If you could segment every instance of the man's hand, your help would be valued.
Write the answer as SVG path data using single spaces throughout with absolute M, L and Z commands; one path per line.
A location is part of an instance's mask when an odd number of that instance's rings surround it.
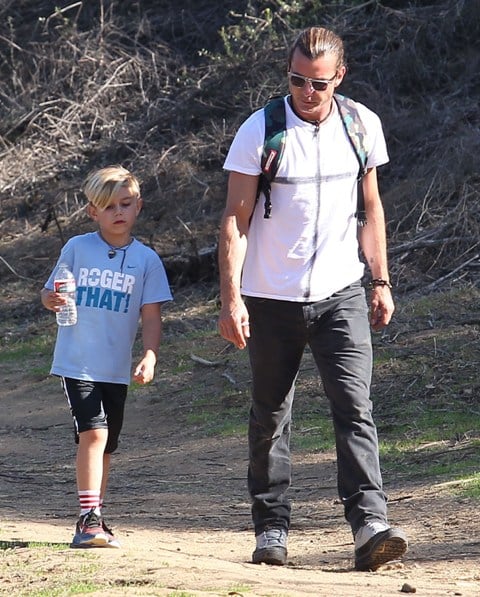
M 376 286 L 371 290 L 370 311 L 370 323 L 373 330 L 378 331 L 385 327 L 390 321 L 395 308 L 390 288 L 387 286 Z
M 219 319 L 219 330 L 222 337 L 231 342 L 239 349 L 244 349 L 247 344 L 247 340 L 250 336 L 249 317 L 245 304 L 242 300 L 241 302 L 233 306 L 227 305 L 221 308 Z

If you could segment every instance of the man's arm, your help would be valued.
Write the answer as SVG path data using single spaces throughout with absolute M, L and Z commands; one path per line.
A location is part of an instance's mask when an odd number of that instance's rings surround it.
M 389 283 L 385 221 L 384 212 L 378 188 L 376 168 L 371 168 L 362 180 L 367 220 L 367 225 L 359 229 L 359 238 L 360 246 L 368 264 L 373 279 L 381 279 Z M 377 331 L 388 324 L 394 312 L 394 304 L 390 288 L 385 284 L 384 286 L 374 286 L 371 292 L 370 303 L 370 320 L 372 328 Z
M 220 290 L 221 306 L 219 321 L 219 330 L 223 337 L 242 349 L 246 347 L 246 340 L 249 336 L 248 313 L 242 298 L 240 289 L 242 272 L 247 246 L 247 236 L 251 214 L 255 206 L 258 177 L 232 172 L 229 176 L 226 207 L 220 224 L 219 247 Z

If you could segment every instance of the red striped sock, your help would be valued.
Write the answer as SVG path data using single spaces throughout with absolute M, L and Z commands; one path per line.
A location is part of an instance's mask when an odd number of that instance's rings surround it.
M 78 493 L 80 503 L 81 515 L 87 514 L 92 508 L 99 513 L 100 497 L 100 491 L 94 490 L 79 490 Z

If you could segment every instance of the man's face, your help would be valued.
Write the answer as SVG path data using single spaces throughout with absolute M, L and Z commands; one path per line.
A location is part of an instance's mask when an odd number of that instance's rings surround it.
M 298 48 L 293 55 L 289 71 L 289 88 L 292 98 L 293 107 L 296 113 L 303 119 L 311 121 L 321 121 L 329 115 L 333 94 L 345 75 L 345 66 L 337 67 L 337 56 L 333 54 L 328 54 L 310 61 Z M 301 80 L 302 77 L 326 82 L 324 84 Z M 313 85 L 325 88 L 322 90 L 316 90 Z M 291 82 L 303 83 L 301 87 L 295 85 Z M 293 75 L 299 75 L 298 81 Z

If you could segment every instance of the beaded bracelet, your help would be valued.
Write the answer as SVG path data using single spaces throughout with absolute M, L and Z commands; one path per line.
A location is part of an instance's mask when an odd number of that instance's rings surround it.
M 368 288 L 370 289 L 374 289 L 375 287 L 382 286 L 386 286 L 390 289 L 392 289 L 392 287 L 391 283 L 386 280 L 378 278 L 379 279 L 372 279 L 368 284 Z

